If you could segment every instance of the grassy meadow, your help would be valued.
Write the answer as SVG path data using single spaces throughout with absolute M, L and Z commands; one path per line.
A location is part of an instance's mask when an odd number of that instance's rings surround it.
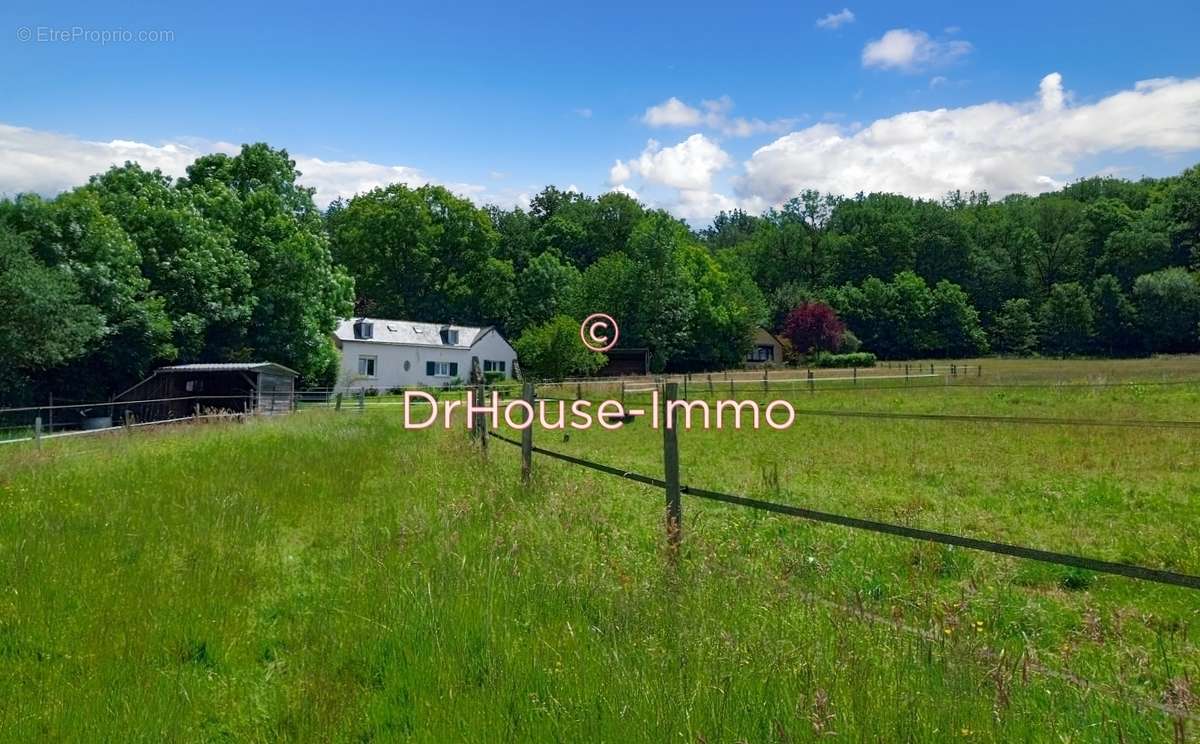
M 662 492 L 546 458 L 535 458 L 533 484 L 521 486 L 518 450 L 494 439 L 485 457 L 462 430 L 404 431 L 397 408 L 372 399 L 364 411 L 309 410 L 293 417 L 70 438 L 0 449 L 0 741 L 676 741 L 680 742 L 933 741 L 1126 742 L 1192 740 L 1200 719 L 1200 593 L 805 522 L 684 497 L 684 544 L 676 566 L 665 559 Z M 983 361 L 984 375 L 910 386 L 834 383 L 774 390 L 802 411 L 790 431 L 686 431 L 679 434 L 684 483 L 830 511 L 1200 574 L 1200 429 L 1046 425 L 836 417 L 837 410 L 1122 419 L 1200 420 L 1200 384 L 1200 358 L 1121 362 Z M 661 475 L 661 434 L 640 419 L 619 431 L 536 432 L 543 447 L 652 475 Z

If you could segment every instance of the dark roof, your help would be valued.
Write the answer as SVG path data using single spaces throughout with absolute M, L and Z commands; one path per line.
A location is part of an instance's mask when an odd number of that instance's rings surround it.
M 247 362 L 243 363 L 199 363 L 160 367 L 156 372 L 213 372 L 236 371 L 252 371 L 256 372 L 271 371 L 297 376 L 297 372 L 281 365 L 269 362 Z

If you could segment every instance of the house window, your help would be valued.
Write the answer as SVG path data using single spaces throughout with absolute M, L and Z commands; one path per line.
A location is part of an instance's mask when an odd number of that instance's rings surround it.
M 358 356 L 358 375 L 372 379 L 376 377 L 377 367 L 377 357 L 373 356 Z
M 440 334 L 444 343 L 450 345 L 458 345 L 459 341 L 459 331 L 455 329 L 442 329 Z
M 354 322 L 353 330 L 355 339 L 373 339 L 373 323 L 362 321 Z
M 502 360 L 484 360 L 483 365 L 483 372 L 500 372 L 502 373 L 506 372 L 506 362 Z
M 453 377 L 458 375 L 458 364 L 454 362 L 438 362 L 430 361 L 426 363 L 426 376 L 435 377 Z
M 749 361 L 758 362 L 774 361 L 774 347 L 771 345 L 759 345 L 752 350 L 748 358 Z

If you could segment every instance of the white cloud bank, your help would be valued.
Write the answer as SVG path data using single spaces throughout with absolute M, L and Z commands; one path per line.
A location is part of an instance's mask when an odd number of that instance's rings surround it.
M 848 195 L 861 191 L 888 191 L 936 199 L 952 189 L 983 189 L 998 197 L 1015 192 L 1043 192 L 1076 175 L 1075 166 L 1082 157 L 1140 149 L 1164 154 L 1200 149 L 1200 79 L 1150 79 L 1090 104 L 1071 106 L 1058 72 L 1042 79 L 1037 100 L 1018 103 L 991 102 L 963 108 L 908 112 L 875 121 L 862 129 L 852 130 L 822 123 L 784 136 L 754 152 L 737 187 L 741 197 L 771 204 L 786 200 L 806 187 Z
M 91 141 L 68 135 L 0 124 L 0 195 L 11 196 L 25 191 L 49 195 L 86 183 L 88 178 L 127 161 L 135 161 L 147 169 L 158 169 L 174 177 L 185 176 L 187 166 L 200 156 L 214 152 L 236 154 L 240 147 L 226 142 L 179 141 L 156 145 L 125 140 Z M 291 155 L 302 175 L 299 182 L 316 189 L 316 203 L 323 208 L 338 197 L 347 198 L 361 192 L 399 182 L 416 186 L 428 183 L 440 183 L 460 195 L 500 203 L 517 202 L 519 198 L 485 193 L 484 187 L 472 184 L 439 182 L 426 176 L 420 170 L 406 166 L 378 164 L 366 161 L 334 161 L 313 157 Z
M 924 31 L 905 29 L 893 29 L 888 31 L 879 39 L 867 43 L 862 52 L 862 66 L 870 68 L 895 69 L 907 72 L 915 72 L 929 67 L 949 64 L 965 56 L 973 49 L 969 42 L 961 40 L 940 41 L 933 39 Z

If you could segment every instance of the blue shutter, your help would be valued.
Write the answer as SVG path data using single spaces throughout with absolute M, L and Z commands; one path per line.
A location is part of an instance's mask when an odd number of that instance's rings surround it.
M 426 376 L 435 376 L 435 363 L 429 360 L 426 364 Z

